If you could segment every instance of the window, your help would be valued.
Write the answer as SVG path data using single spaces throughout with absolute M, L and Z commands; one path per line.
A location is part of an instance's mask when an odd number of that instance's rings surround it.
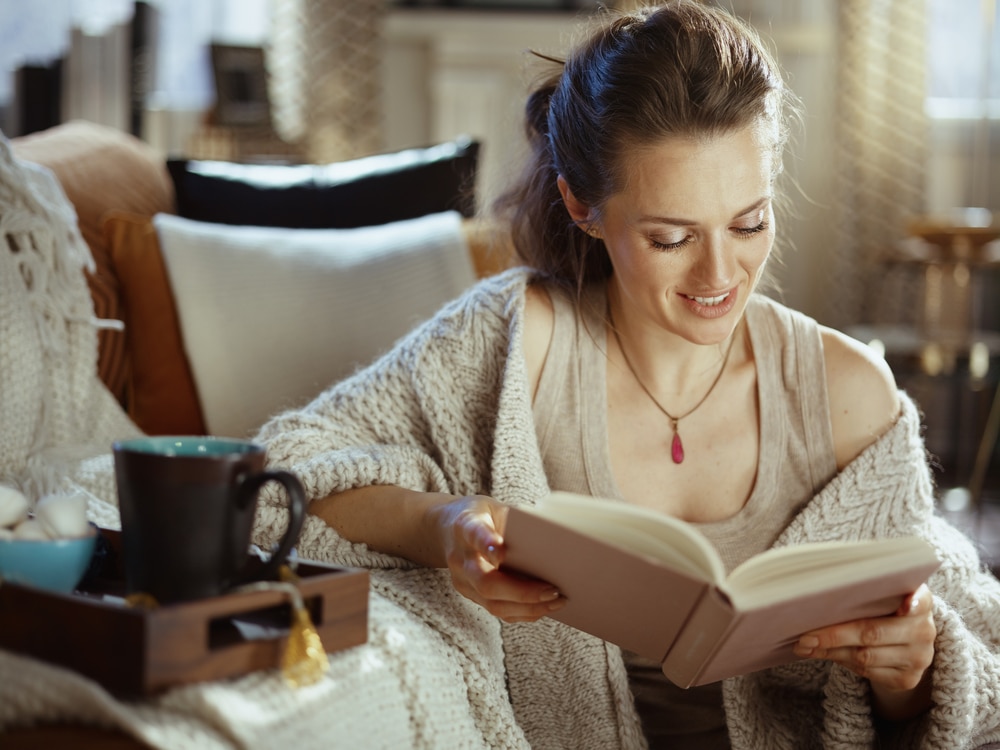
M 984 111 L 990 119 L 1000 119 L 1000 5 L 994 0 L 928 0 L 927 10 L 928 30 L 927 109 L 928 116 L 935 119 L 975 119 L 983 116 Z
M 1000 172 L 994 165 L 1000 157 L 1000 4 L 995 0 L 927 0 L 927 89 L 925 108 L 928 119 L 928 211 L 944 215 L 956 207 L 978 207 L 1000 212 Z

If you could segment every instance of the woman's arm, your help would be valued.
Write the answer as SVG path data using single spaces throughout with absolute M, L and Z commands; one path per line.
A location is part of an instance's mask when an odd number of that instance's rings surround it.
M 498 570 L 504 556 L 503 535 L 507 507 L 486 496 L 457 497 L 446 493 L 420 492 L 389 485 L 372 485 L 325 496 L 310 503 L 310 513 L 320 518 L 346 540 L 429 567 L 449 568 L 456 590 L 507 621 L 531 621 L 550 613 L 564 604 L 555 588 L 544 582 L 526 580 Z M 552 303 L 546 291 L 539 286 L 528 286 L 526 293 L 522 346 L 530 390 L 534 393 L 546 358 L 553 327 Z
M 313 501 L 309 512 L 321 518 L 343 537 L 353 542 L 362 542 L 377 551 L 405 558 L 424 566 L 449 568 L 456 590 L 508 622 L 536 620 L 565 605 L 556 588 L 544 582 L 525 579 L 498 569 L 503 560 L 503 531 L 507 510 L 505 506 L 485 496 L 457 497 L 441 493 L 425 493 L 392 486 L 375 485 L 346 491 Z
M 374 485 L 341 492 L 310 502 L 309 512 L 323 520 L 344 538 L 355 543 L 364 543 L 376 551 L 401 557 L 426 567 L 445 567 L 444 549 L 439 530 L 433 520 L 440 507 L 456 499 L 452 496 L 442 493 L 418 492 L 388 485 Z

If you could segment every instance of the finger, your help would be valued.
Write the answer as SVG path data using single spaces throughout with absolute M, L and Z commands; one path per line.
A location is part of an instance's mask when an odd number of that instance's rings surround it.
M 456 588 L 467 597 L 480 604 L 494 615 L 509 621 L 535 620 L 552 613 L 565 606 L 565 599 L 561 597 L 557 588 L 546 582 L 522 577 L 494 569 L 489 571 L 480 571 L 468 570 L 465 581 L 456 581 Z
M 798 655 L 824 658 L 832 650 L 845 647 L 863 647 L 872 648 L 898 645 L 909 646 L 931 645 L 937 632 L 929 614 L 904 617 L 875 618 L 842 624 L 803 635 L 796 645 Z
M 931 611 L 933 607 L 932 597 L 929 589 L 926 584 L 922 584 L 914 593 L 905 598 L 896 612 L 896 616 L 905 616 L 918 615 Z
M 893 654 L 885 654 L 893 661 L 898 663 L 894 665 L 878 665 L 869 662 L 879 659 L 880 649 L 848 649 L 841 652 L 834 652 L 828 660 L 833 663 L 838 664 L 870 682 L 873 687 L 877 686 L 890 691 L 902 691 L 911 690 L 918 686 L 930 667 L 931 656 L 918 662 L 906 662 L 911 655 L 901 650 Z
M 494 602 L 487 609 L 495 616 L 507 622 L 533 622 L 550 615 L 562 608 L 564 602 L 560 600 L 546 605 L 540 604 L 530 605 L 505 602 Z
M 874 648 L 864 647 L 844 647 L 827 650 L 821 658 L 840 664 L 866 676 L 879 671 L 908 672 L 921 672 L 929 666 L 933 657 L 933 649 L 928 647 L 915 648 L 909 645 L 894 645 Z
M 477 587 L 479 593 L 487 599 L 527 604 L 550 603 L 560 599 L 559 589 L 547 582 L 538 579 L 528 578 L 500 570 L 494 570 L 480 575 Z
M 473 556 L 486 558 L 493 567 L 498 567 L 502 559 L 501 551 L 504 540 L 495 527 L 493 516 L 488 506 L 484 504 L 481 509 L 465 511 L 460 519 L 460 536 L 466 551 L 465 557 Z
M 802 635 L 797 644 L 797 651 L 801 655 L 823 658 L 822 652 L 841 647 L 871 647 L 901 644 L 932 643 L 937 633 L 933 618 L 933 599 L 926 586 L 921 586 L 916 592 L 905 599 L 895 615 L 852 621 L 808 632 Z

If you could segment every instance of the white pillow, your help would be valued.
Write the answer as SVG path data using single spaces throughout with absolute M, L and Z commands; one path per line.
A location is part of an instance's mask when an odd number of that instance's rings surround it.
M 209 224 L 160 213 L 154 220 L 177 307 L 185 347 L 209 433 L 234 437 L 249 437 L 270 416 L 285 409 L 302 405 L 326 387 L 374 359 L 397 339 L 476 281 L 458 212 L 448 212 L 395 223 L 355 229 L 293 229 Z

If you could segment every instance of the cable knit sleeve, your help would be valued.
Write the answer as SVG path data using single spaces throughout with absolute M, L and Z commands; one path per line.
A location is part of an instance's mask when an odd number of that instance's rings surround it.
M 486 280 L 444 308 L 435 317 L 414 330 L 374 363 L 325 391 L 304 408 L 279 415 L 263 426 L 256 439 L 267 446 L 269 466 L 289 469 L 301 479 L 310 500 L 355 487 L 386 483 L 415 490 L 465 494 L 489 492 L 491 484 L 491 458 L 500 396 L 504 386 L 514 317 L 528 276 L 519 270 Z M 298 545 L 300 555 L 345 565 L 372 567 L 408 567 L 410 563 L 343 540 L 319 518 L 308 516 Z M 281 490 L 271 486 L 262 494 L 254 540 L 266 547 L 279 537 L 286 524 L 285 502 Z
M 919 534 L 932 542 L 943 564 L 927 583 L 936 598 L 934 615 L 938 631 L 933 672 L 933 708 L 921 720 L 910 723 L 896 739 L 898 746 L 910 748 L 975 748 L 1000 739 L 1000 582 L 984 568 L 970 540 L 935 514 L 933 489 L 916 406 L 904 393 L 902 413 L 895 426 L 832 480 L 787 529 L 777 544 L 786 545 L 836 539 L 845 540 Z M 872 746 L 875 736 L 867 682 L 840 667 L 817 661 L 805 661 L 728 681 L 725 689 L 727 709 L 735 747 L 759 747 L 758 741 L 771 737 L 771 747 L 799 747 L 813 744 L 817 727 L 821 727 L 822 747 L 843 749 Z M 808 710 L 788 711 L 797 702 L 803 702 Z M 785 738 L 783 743 L 772 744 L 775 737 Z

